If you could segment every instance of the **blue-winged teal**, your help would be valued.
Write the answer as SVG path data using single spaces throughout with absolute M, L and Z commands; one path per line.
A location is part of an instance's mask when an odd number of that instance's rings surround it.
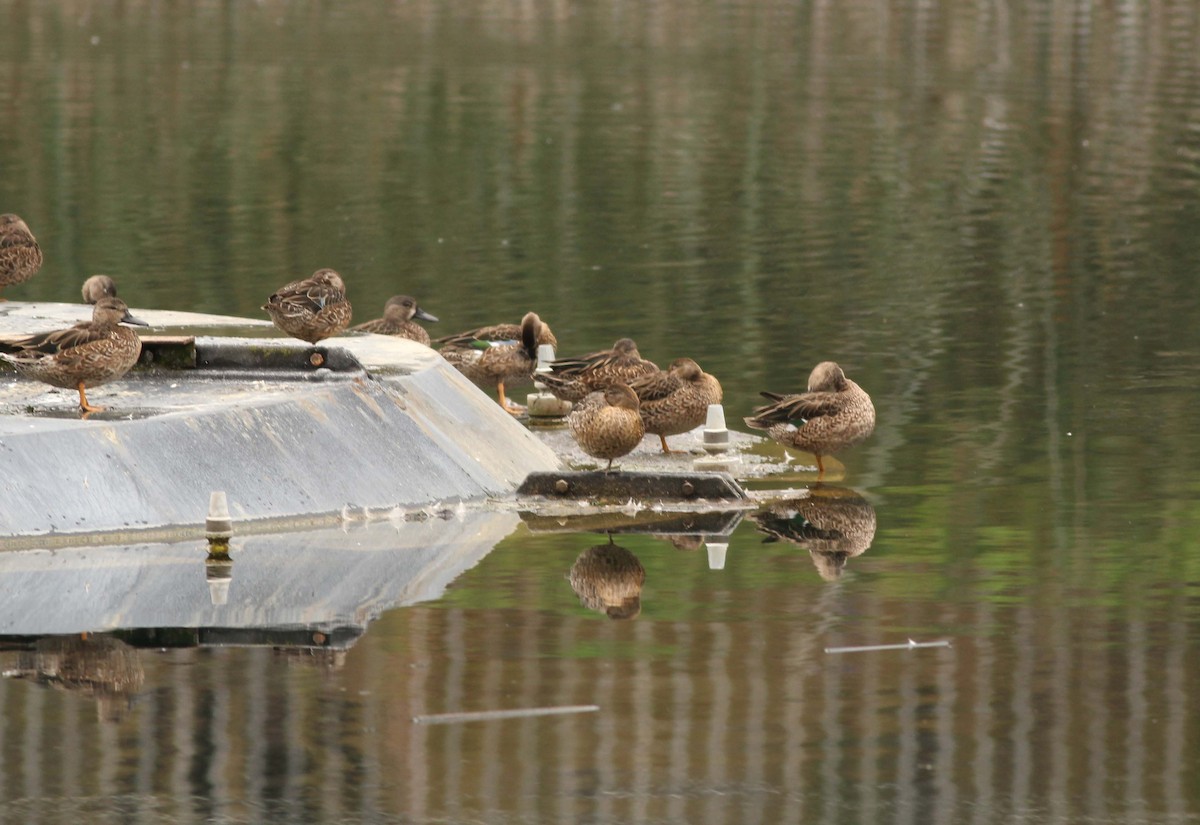
M 496 387 L 500 405 L 512 414 L 519 414 L 525 408 L 506 399 L 505 387 L 530 381 L 537 363 L 537 346 L 545 344 L 557 347 L 557 341 L 550 329 L 533 311 L 524 316 L 520 325 L 502 324 L 477 329 L 438 339 L 441 354 L 467 377 L 482 388 Z
M 438 318 L 419 307 L 415 298 L 405 295 L 392 296 L 386 303 L 382 318 L 369 321 L 351 328 L 350 330 L 387 335 L 404 338 L 429 346 L 431 342 L 430 336 L 424 327 L 414 322 L 414 318 L 430 322 L 437 322 Z
M 627 384 L 642 376 L 658 372 L 659 368 L 652 362 L 642 358 L 634 341 L 629 338 L 620 338 L 610 349 L 592 353 L 576 358 L 557 359 L 550 364 L 551 373 L 537 378 L 549 391 L 562 400 L 577 402 L 592 392 L 605 389 L 611 382 L 618 381 Z
M 605 471 L 611 471 L 613 459 L 626 455 L 636 448 L 646 432 L 638 411 L 639 403 L 635 392 L 627 385 L 619 382 L 610 384 L 605 390 L 590 394 L 577 404 L 567 418 L 568 427 L 582 450 L 590 456 L 608 461 Z
M 115 282 L 109 275 L 98 274 L 90 277 L 83 283 L 81 291 L 82 297 L 85 303 L 94 305 L 103 297 L 117 297 L 117 290 Z
M 348 326 L 352 316 L 352 306 L 346 298 L 344 281 L 335 270 L 324 268 L 318 270 L 309 278 L 288 283 L 272 294 L 262 309 L 267 311 L 276 327 L 288 335 L 312 344 L 341 332 Z
M 647 433 L 659 434 L 663 453 L 671 453 L 666 441 L 666 436 L 688 432 L 706 421 L 708 405 L 720 403 L 723 395 L 721 385 L 715 377 L 704 372 L 692 358 L 679 358 L 672 362 L 668 370 L 643 376 L 630 384 L 639 398 L 641 415 Z
M 103 298 L 93 307 L 93 320 L 79 323 L 70 328 L 31 336 L 5 345 L 6 349 L 16 350 L 11 354 L 0 352 L 0 358 L 12 364 L 23 375 L 58 387 L 78 389 L 80 408 L 86 413 L 103 410 L 89 404 L 84 390 L 122 377 L 137 361 L 142 348 L 137 333 L 120 324 L 148 325 L 130 314 L 125 302 L 118 298 Z
M 745 421 L 749 427 L 766 431 L 775 441 L 812 453 L 816 458 L 820 478 L 824 475 L 823 457 L 860 443 L 872 433 L 875 425 L 875 411 L 869 395 L 845 375 L 837 363 L 827 360 L 818 364 L 811 372 L 805 393 L 785 395 L 762 392 L 773 403 L 757 409 Z
M 16 214 L 2 214 L 0 218 L 0 289 L 25 282 L 35 275 L 43 264 L 43 254 L 41 249 L 26 223 Z M 2 295 L 0 301 L 6 300 Z

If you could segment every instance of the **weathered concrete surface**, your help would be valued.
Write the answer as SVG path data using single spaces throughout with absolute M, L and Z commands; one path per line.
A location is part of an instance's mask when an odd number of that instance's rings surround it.
M 0 636 L 31 636 L 155 628 L 208 628 L 258 630 L 300 627 L 333 633 L 341 628 L 360 632 L 384 610 L 438 598 L 450 582 L 477 563 L 519 523 L 516 514 L 477 511 L 419 522 L 377 522 L 330 529 L 235 538 L 227 575 L 209 579 L 204 541 L 10 552 L 0 553 Z
M 75 394 L 4 373 L 0 382 L 0 537 L 160 528 L 202 524 L 210 490 L 226 490 L 234 520 L 297 518 L 349 508 L 385 508 L 510 495 L 530 472 L 558 469 L 556 454 L 427 347 L 387 336 L 353 335 L 322 342 L 330 369 L 306 365 L 313 348 L 292 339 L 195 338 L 196 368 L 135 370 L 120 381 L 92 390 L 88 398 L 110 410 L 81 421 Z M 62 327 L 88 313 L 75 305 L 11 305 L 0 308 L 0 335 Z M 179 324 L 191 316 L 134 308 L 134 313 L 159 328 Z M 212 316 L 197 316 L 197 323 L 219 328 Z M 226 319 L 228 329 L 248 324 L 244 319 Z M 231 360 L 230 352 L 240 350 L 255 357 Z

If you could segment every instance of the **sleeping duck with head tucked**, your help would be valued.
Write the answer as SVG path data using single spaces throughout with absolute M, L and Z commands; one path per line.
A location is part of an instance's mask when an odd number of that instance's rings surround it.
M 41 268 L 43 261 L 43 253 L 36 239 L 25 222 L 17 215 L 9 213 L 0 215 L 0 289 L 22 283 L 33 277 Z M 0 294 L 0 301 L 8 300 Z
M 825 476 L 823 457 L 861 443 L 872 433 L 875 425 L 875 410 L 869 395 L 847 376 L 836 362 L 826 361 L 819 364 L 811 371 L 806 392 L 786 395 L 768 392 L 760 393 L 773 402 L 755 410 L 745 421 L 749 427 L 766 431 L 771 438 L 783 444 L 811 453 L 815 456 L 820 477 Z
M 592 392 L 605 390 L 612 383 L 620 382 L 627 384 L 636 379 L 659 371 L 657 365 L 641 357 L 636 344 L 630 337 L 616 340 L 611 349 L 590 353 L 581 357 L 557 359 L 550 364 L 551 373 L 539 376 L 538 381 L 559 399 L 577 403 Z
M 348 326 L 352 316 L 352 307 L 346 296 L 346 287 L 342 278 L 334 269 L 322 268 L 308 278 L 288 283 L 271 295 L 262 307 L 270 316 L 275 326 L 288 335 L 312 344 L 340 333 Z
M 705 373 L 692 358 L 679 358 L 672 362 L 668 370 L 655 372 L 637 379 L 629 384 L 640 400 L 640 412 L 646 432 L 659 435 L 663 453 L 673 453 L 666 443 L 666 436 L 688 432 L 705 422 L 709 405 L 721 403 L 723 392 L 720 383 L 713 375 Z

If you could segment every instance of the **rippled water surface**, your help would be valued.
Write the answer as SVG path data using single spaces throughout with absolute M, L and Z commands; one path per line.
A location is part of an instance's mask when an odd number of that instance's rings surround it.
M 40 638 L 105 587 L 99 573 L 59 603 L 30 606 L 30 627 L 6 636 L 0 706 L 0 821 L 622 822 L 1189 823 L 1200 821 L 1200 432 L 1195 425 L 1200 366 L 1200 10 L 1193 1 L 972 3 L 806 2 L 622 3 L 20 2 L 0 0 L 0 211 L 21 213 L 47 253 L 42 273 L 6 298 L 74 301 L 87 274 L 109 272 L 131 305 L 252 315 L 276 286 L 326 265 L 343 272 L 360 322 L 397 292 L 415 294 L 442 334 L 539 311 L 568 355 L 597 349 L 626 334 L 660 364 L 688 354 L 721 379 L 731 422 L 749 412 L 760 389 L 797 390 L 816 361 L 835 358 L 873 396 L 880 422 L 869 442 L 842 456 L 846 478 L 810 491 L 841 532 L 863 549 L 834 552 L 785 505 L 748 515 L 733 528 L 723 569 L 710 569 L 708 546 L 660 532 L 609 536 L 517 520 L 490 523 L 474 554 L 387 599 L 388 574 L 349 575 L 338 596 L 289 583 L 294 604 L 346 605 L 335 630 L 297 622 L 247 636 L 179 631 Z M 577 593 L 568 574 L 582 557 L 645 572 L 631 619 L 612 619 Z M 414 725 L 423 713 L 596 704 L 595 713 L 450 725 Z M 235 561 L 227 596 L 245 625 L 282 590 L 247 591 L 250 549 Z M 947 639 L 952 647 L 828 655 L 825 647 L 899 643 Z M 356 547 L 358 528 L 296 539 L 335 554 Z M 412 546 L 435 545 L 462 521 L 431 518 Z M 26 556 L 13 555 L 0 589 L 17 599 Z M 62 550 L 46 565 L 87 569 L 86 550 Z M 203 554 L 178 562 L 204 595 Z M 608 596 L 630 597 L 632 585 L 618 575 Z

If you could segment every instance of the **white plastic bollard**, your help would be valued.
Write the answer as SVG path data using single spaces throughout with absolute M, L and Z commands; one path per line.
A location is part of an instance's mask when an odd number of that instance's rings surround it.
M 207 517 L 205 523 L 206 537 L 210 540 L 222 540 L 227 541 L 232 535 L 232 520 L 228 505 L 227 494 L 223 491 L 213 491 L 210 495 L 210 502 Z
M 537 365 L 535 369 L 535 373 L 540 374 L 550 373 L 552 371 L 550 365 L 555 359 L 556 355 L 553 345 L 549 344 L 539 344 L 537 354 Z
M 550 365 L 555 358 L 555 351 L 553 345 L 547 344 L 541 344 L 538 348 L 537 364 L 535 371 L 534 384 L 537 392 L 527 395 L 526 400 L 527 412 L 531 419 L 561 419 L 571 412 L 572 403 L 561 400 L 552 394 L 545 391 L 544 386 L 537 381 L 537 375 L 548 374 L 552 372 Z
M 730 447 L 730 435 L 726 426 L 724 410 L 722 404 L 710 404 L 707 409 L 707 417 L 703 435 L 702 446 L 707 453 L 718 453 L 728 451 Z

